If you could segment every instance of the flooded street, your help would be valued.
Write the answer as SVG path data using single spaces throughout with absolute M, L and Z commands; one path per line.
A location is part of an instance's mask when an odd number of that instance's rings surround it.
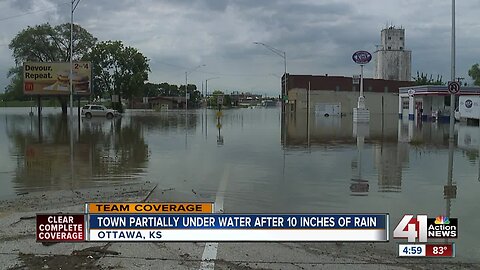
M 0 199 L 13 198 L 32 191 L 64 190 L 100 187 L 147 181 L 158 184 L 161 189 L 175 191 L 186 198 L 193 196 L 204 201 L 222 201 L 224 211 L 231 213 L 390 213 L 390 224 L 393 228 L 404 214 L 444 215 L 459 218 L 459 237 L 455 242 L 457 246 L 457 261 L 480 263 L 477 226 L 480 222 L 478 212 L 480 185 L 480 165 L 479 161 L 480 129 L 457 122 L 454 146 L 449 149 L 448 124 L 399 120 L 397 115 L 381 117 L 373 114 L 368 127 L 354 127 L 351 117 L 327 117 L 299 112 L 287 116 L 284 122 L 279 108 L 227 109 L 218 122 L 214 110 L 178 111 L 159 112 L 129 111 L 117 119 L 81 119 L 81 123 L 75 122 L 73 168 L 71 164 L 69 122 L 60 116 L 60 109 L 44 108 L 40 131 L 37 116 L 29 116 L 30 108 L 0 108 L 0 178 Z M 448 160 L 449 150 L 453 152 L 453 181 L 448 181 Z

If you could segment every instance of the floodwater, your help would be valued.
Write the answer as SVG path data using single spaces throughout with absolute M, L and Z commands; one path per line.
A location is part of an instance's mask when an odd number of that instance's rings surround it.
M 478 234 L 480 195 L 479 128 L 457 123 L 455 127 L 455 142 L 449 146 L 449 123 L 419 123 L 400 119 L 395 115 L 382 117 L 373 115 L 369 125 L 354 126 L 351 117 L 329 117 L 308 115 L 304 112 L 288 114 L 285 120 L 278 108 L 233 109 L 224 111 L 219 123 L 213 110 L 179 111 L 158 112 L 129 111 L 120 119 L 83 119 L 74 123 L 73 166 L 71 165 L 70 124 L 60 113 L 58 108 L 47 108 L 43 110 L 41 130 L 36 113 L 29 117 L 30 108 L 0 108 L 0 185 L 0 199 L 9 198 L 28 192 L 112 185 L 144 181 L 157 182 L 160 189 L 174 189 L 180 193 L 213 201 L 219 196 L 223 198 L 225 212 L 258 213 L 390 213 L 392 230 L 403 214 L 445 215 L 459 218 L 459 238 L 455 240 L 459 260 L 480 262 L 480 248 Z M 453 154 L 452 180 L 448 179 L 449 168 L 448 163 L 449 153 Z

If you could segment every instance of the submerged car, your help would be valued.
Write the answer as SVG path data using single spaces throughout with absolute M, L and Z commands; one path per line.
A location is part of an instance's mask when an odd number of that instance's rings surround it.
M 111 119 L 115 117 L 120 116 L 120 114 L 117 110 L 109 109 L 102 105 L 90 104 L 83 106 L 81 110 L 81 115 L 87 118 L 98 117 L 105 117 L 109 119 Z

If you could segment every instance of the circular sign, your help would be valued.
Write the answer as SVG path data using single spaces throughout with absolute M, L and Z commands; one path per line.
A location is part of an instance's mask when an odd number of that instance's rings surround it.
M 411 96 L 413 96 L 415 94 L 415 90 L 413 89 L 409 89 L 408 91 L 408 95 Z
M 465 101 L 465 107 L 467 108 L 471 108 L 473 104 L 473 101 L 469 99 Z
M 456 81 L 452 81 L 448 83 L 448 91 L 452 94 L 457 94 L 460 90 L 460 83 Z
M 362 64 L 360 65 L 366 64 L 370 62 L 372 58 L 372 55 L 367 51 L 356 51 L 352 56 L 353 61 L 358 64 Z

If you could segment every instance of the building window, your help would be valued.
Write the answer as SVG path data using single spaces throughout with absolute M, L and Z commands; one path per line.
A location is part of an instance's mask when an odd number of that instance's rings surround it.
M 401 50 L 403 50 L 403 47 L 398 48 Z
M 392 50 L 391 49 L 390 45 L 389 47 L 387 47 L 388 50 Z
M 391 40 L 391 37 L 389 35 L 388 40 Z
M 401 40 L 403 40 L 403 37 L 398 38 Z

